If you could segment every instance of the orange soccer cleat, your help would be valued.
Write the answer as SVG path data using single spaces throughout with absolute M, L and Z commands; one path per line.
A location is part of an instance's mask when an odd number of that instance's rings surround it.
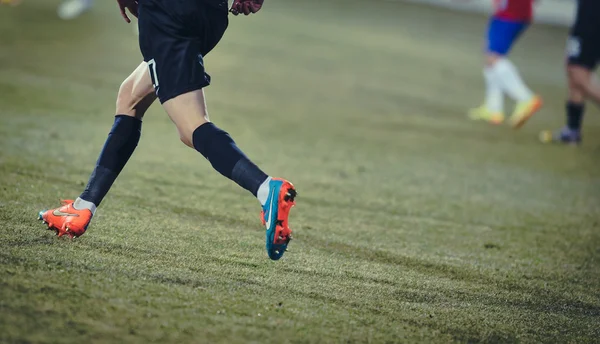
M 64 200 L 61 207 L 39 212 L 39 219 L 48 225 L 48 229 L 56 231 L 58 237 L 60 237 L 66 234 L 71 238 L 80 236 L 85 233 L 93 215 L 92 211 L 88 209 L 77 210 L 73 206 L 73 200 Z

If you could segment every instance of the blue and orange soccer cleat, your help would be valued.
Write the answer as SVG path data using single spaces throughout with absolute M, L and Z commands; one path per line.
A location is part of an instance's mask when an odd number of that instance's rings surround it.
M 61 207 L 44 211 L 40 211 L 37 218 L 48 225 L 48 229 L 56 231 L 57 236 L 67 235 L 72 238 L 74 237 L 78 237 L 84 234 L 93 216 L 92 212 L 88 209 L 78 210 L 73 207 L 73 200 L 64 200 Z
M 288 219 L 290 209 L 295 205 L 295 198 L 297 194 L 293 184 L 286 180 L 273 178 L 269 184 L 269 195 L 261 213 L 261 219 L 266 228 L 266 249 L 271 260 L 279 260 L 283 255 L 287 248 L 288 244 L 292 238 L 292 230 L 289 228 Z

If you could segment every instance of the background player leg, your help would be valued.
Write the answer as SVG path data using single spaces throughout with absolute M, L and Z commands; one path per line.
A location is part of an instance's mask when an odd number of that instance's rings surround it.
M 97 207 L 105 196 L 137 146 L 141 132 L 141 121 L 145 113 L 156 98 L 147 65 L 144 61 L 134 71 L 122 84 L 119 90 L 117 101 L 115 121 L 97 161 L 96 166 L 89 179 L 86 187 L 82 194 L 73 202 L 67 202 L 60 208 L 41 212 L 40 216 L 52 229 L 56 229 L 59 235 L 67 233 L 72 236 L 78 236 L 84 233 Z
M 586 99 L 590 99 L 600 106 L 600 86 L 592 70 L 587 67 L 574 64 L 568 64 L 567 69 L 569 96 L 566 106 L 566 124 L 560 131 L 553 133 L 550 131 L 542 131 L 539 139 L 543 142 L 556 142 L 570 144 L 580 144 L 582 139 L 581 131 Z
M 498 55 L 488 52 L 486 55 L 485 67 L 483 73 L 486 87 L 485 100 L 483 105 L 477 108 L 470 110 L 469 117 L 474 120 L 484 120 L 494 124 L 501 124 L 504 120 L 504 95 L 500 81 L 493 68 L 498 59 Z
M 511 21 L 493 18 L 490 22 L 488 33 L 488 49 L 486 55 L 486 66 L 484 73 L 486 80 L 486 103 L 481 107 L 470 112 L 470 117 L 474 119 L 483 119 L 496 124 L 501 123 L 504 119 L 502 103 L 502 98 L 499 94 L 498 89 L 517 102 L 511 121 L 513 127 L 517 128 L 523 125 L 541 106 L 541 98 L 535 95 L 524 83 L 516 67 L 507 57 L 514 43 L 528 26 L 528 22 Z
M 554 142 L 566 144 L 578 144 L 582 141 L 581 129 L 584 111 L 584 104 L 586 99 L 590 99 L 600 106 L 600 86 L 593 72 L 600 61 L 600 49 L 598 43 L 600 35 L 600 2 L 592 0 L 579 0 L 577 8 L 576 17 L 570 31 L 566 46 L 566 51 L 568 60 L 567 69 L 569 96 L 566 107 L 567 117 L 567 125 L 553 134 L 551 131 L 541 131 L 540 136 L 541 142 Z

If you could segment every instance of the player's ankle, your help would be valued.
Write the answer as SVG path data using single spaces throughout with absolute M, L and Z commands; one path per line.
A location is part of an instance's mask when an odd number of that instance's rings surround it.
M 79 197 L 74 201 L 73 206 L 73 208 L 77 210 L 82 210 L 87 209 L 91 211 L 93 216 L 95 214 L 97 207 L 93 202 L 87 201 Z
M 268 200 L 269 193 L 270 189 L 270 182 L 272 179 L 271 177 L 267 177 L 263 183 L 259 186 L 256 196 L 262 206 L 264 206 Z

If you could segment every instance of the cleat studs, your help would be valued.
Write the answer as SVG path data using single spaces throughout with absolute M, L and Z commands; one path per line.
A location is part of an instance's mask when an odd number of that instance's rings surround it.
M 279 250 L 275 250 L 274 253 L 278 255 L 280 252 Z

